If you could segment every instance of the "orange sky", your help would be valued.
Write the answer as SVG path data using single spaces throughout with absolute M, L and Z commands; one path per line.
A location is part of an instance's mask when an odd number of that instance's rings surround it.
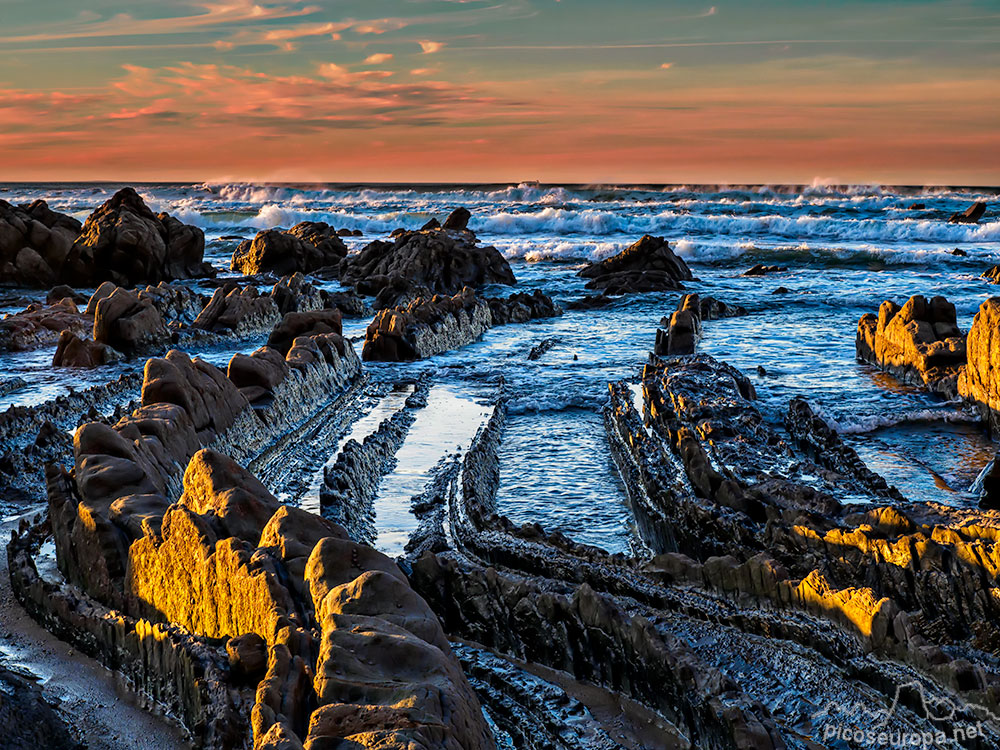
M 105 1 L 84 12 L 73 3 L 12 0 L 0 42 L 0 178 L 7 180 L 190 180 L 223 179 L 316 181 L 809 182 L 817 178 L 846 182 L 999 184 L 1000 180 L 1000 17 L 985 3 L 829 3 L 804 10 L 801 3 L 722 4 L 695 8 L 689 3 L 629 2 L 429 0 L 263 4 L 230 0 L 174 3 L 165 19 L 162 3 Z

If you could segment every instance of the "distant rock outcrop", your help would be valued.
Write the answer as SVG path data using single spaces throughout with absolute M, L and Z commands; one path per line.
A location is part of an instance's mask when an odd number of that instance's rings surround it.
M 929 301 L 921 296 L 914 296 L 901 308 L 892 301 L 882 302 L 878 316 L 866 314 L 859 320 L 856 343 L 857 357 L 884 369 L 902 380 L 924 385 L 944 394 L 955 396 L 959 373 L 966 360 L 966 338 L 958 328 L 955 307 L 944 298 L 937 295 Z
M 604 290 L 605 294 L 623 294 L 682 289 L 682 281 L 694 278 L 685 262 L 672 251 L 664 238 L 647 235 L 613 257 L 588 265 L 578 275 L 591 280 L 586 285 L 587 289 Z
M 88 217 L 63 266 L 60 278 L 76 285 L 95 285 L 107 279 L 126 288 L 140 284 L 215 275 L 211 265 L 204 262 L 204 234 L 201 229 L 185 224 L 166 213 L 154 214 L 134 189 L 127 187 L 119 191 Z
M 990 283 L 995 284 L 1000 284 L 1000 265 L 994 265 L 980 276 L 980 278 L 984 279 Z
M 85 313 L 81 313 L 71 298 L 65 298 L 51 305 L 31 304 L 21 312 L 9 315 L 0 320 L 0 351 L 24 351 L 50 345 L 57 341 L 62 331 L 67 330 L 77 334 L 83 334 L 92 327 L 92 318 Z
M 65 279 L 73 283 L 80 282 L 63 273 L 63 268 L 74 242 L 80 234 L 81 226 L 79 221 L 71 217 L 51 210 L 43 199 L 18 207 L 0 199 L 0 283 L 26 287 L 45 288 Z
M 987 208 L 987 203 L 979 201 L 974 203 L 963 212 L 955 212 L 949 219 L 949 223 L 958 223 L 973 224 L 978 223 L 984 214 Z
M 252 275 L 264 273 L 291 274 L 297 272 L 305 273 L 329 266 L 337 266 L 349 251 L 335 229 L 326 223 L 303 221 L 288 230 L 272 229 L 259 232 L 253 240 L 241 242 L 232 256 L 231 269 L 247 275 Z
M 373 241 L 356 256 L 346 259 L 341 265 L 341 282 L 348 285 L 357 285 L 359 292 L 376 295 L 384 288 L 396 284 L 406 287 L 422 287 L 432 293 L 453 295 L 466 286 L 474 288 L 493 283 L 513 285 L 516 281 L 509 265 L 497 249 L 491 246 L 480 246 L 474 233 L 467 229 L 468 211 L 456 209 L 442 227 L 430 227 L 415 231 L 401 230 L 394 234 L 394 241 Z M 394 301 L 398 303 L 403 298 L 397 294 Z

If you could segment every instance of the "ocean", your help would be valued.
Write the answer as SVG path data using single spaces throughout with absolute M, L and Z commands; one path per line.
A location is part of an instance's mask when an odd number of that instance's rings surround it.
M 978 276 L 1000 259 L 999 190 L 978 188 L 858 186 L 766 186 L 352 185 L 146 184 L 135 187 L 155 211 L 166 211 L 206 231 L 206 257 L 226 276 L 235 244 L 259 230 L 313 220 L 364 233 L 344 240 L 353 251 L 399 227 L 413 229 L 462 205 L 472 212 L 470 228 L 508 257 L 521 291 L 541 290 L 563 305 L 588 294 L 576 272 L 587 262 L 611 256 L 647 233 L 665 237 L 696 275 L 686 289 L 748 308 L 748 316 L 706 322 L 699 350 L 731 363 L 752 377 L 765 418 L 779 426 L 791 397 L 803 395 L 852 446 L 909 499 L 973 506 L 970 486 L 994 452 L 974 412 L 903 384 L 854 358 L 857 319 L 890 298 L 901 304 L 913 294 L 943 295 L 956 305 L 962 331 L 994 288 Z M 614 552 L 630 552 L 636 543 L 624 494 L 608 451 L 601 415 L 611 381 L 637 379 L 661 318 L 674 310 L 681 292 L 624 296 L 602 309 L 568 311 L 561 317 L 492 329 L 470 346 L 414 364 L 365 363 L 373 381 L 390 383 L 429 372 L 433 383 L 428 407 L 420 412 L 392 471 L 381 483 L 376 509 L 380 548 L 396 553 L 406 537 L 408 499 L 421 491 L 435 464 L 469 443 L 502 385 L 510 397 L 510 416 L 501 450 L 499 511 L 518 523 L 533 523 Z M 52 369 L 50 349 L 0 355 L 2 376 L 23 378 L 26 385 L 0 397 L 0 410 L 14 404 L 34 404 L 113 377 L 127 364 L 86 372 Z M 16 204 L 44 197 L 54 209 L 83 219 L 121 185 L 64 184 L 0 186 L 0 198 Z M 992 206 L 979 225 L 952 225 L 946 219 L 978 199 Z M 236 350 L 250 351 L 263 342 L 243 342 L 199 353 L 222 366 Z M 2 290 L 0 313 L 14 312 L 38 291 Z M 757 263 L 785 266 L 788 271 L 746 278 L 741 273 Z M 361 338 L 370 319 L 347 319 L 344 334 Z M 526 357 L 533 346 L 551 338 L 553 346 L 536 361 Z

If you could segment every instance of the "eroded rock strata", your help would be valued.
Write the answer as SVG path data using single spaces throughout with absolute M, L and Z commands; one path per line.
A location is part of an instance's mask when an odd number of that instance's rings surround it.
M 966 361 L 966 336 L 958 329 L 955 307 L 940 295 L 929 300 L 919 295 L 910 298 L 902 308 L 892 301 L 882 302 L 878 315 L 866 314 L 860 319 L 857 332 L 856 349 L 859 358 L 886 370 L 901 380 L 926 386 L 945 395 L 953 396 L 957 393 L 959 373 Z
M 347 253 L 347 248 L 334 228 L 325 223 L 304 221 L 287 230 L 270 229 L 259 232 L 253 240 L 244 240 L 234 251 L 231 262 L 231 269 L 247 275 L 267 273 L 284 274 L 315 271 L 327 267 L 337 267 Z
M 74 218 L 51 210 L 43 199 L 18 207 L 0 199 L 0 284 L 9 284 L 26 287 L 46 288 L 66 278 L 62 271 L 73 244 L 81 232 L 81 223 Z M 72 284 L 78 281 L 68 279 Z
M 664 238 L 645 235 L 636 242 L 613 257 L 589 265 L 578 273 L 588 280 L 586 288 L 603 290 L 604 294 L 621 294 L 682 289 L 682 282 L 694 278 L 685 262 L 672 251 Z

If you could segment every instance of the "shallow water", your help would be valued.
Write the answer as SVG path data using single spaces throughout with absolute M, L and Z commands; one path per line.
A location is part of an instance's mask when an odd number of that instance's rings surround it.
M 701 349 L 746 371 L 754 380 L 764 416 L 779 426 L 790 397 L 805 395 L 873 466 L 912 499 L 963 505 L 974 501 L 966 490 L 994 450 L 971 412 L 893 380 L 854 359 L 856 320 L 889 297 L 901 303 L 912 294 L 942 294 L 957 305 L 960 325 L 966 330 L 979 304 L 994 291 L 977 276 L 1000 259 L 1000 222 L 993 207 L 979 226 L 949 225 L 945 219 L 978 198 L 997 205 L 997 190 L 899 189 L 874 187 L 746 188 L 589 188 L 517 186 L 415 188 L 311 187 L 236 185 L 149 185 L 138 188 L 157 210 L 167 210 L 206 229 L 208 258 L 222 270 L 238 241 L 221 237 L 251 237 L 257 230 L 311 219 L 365 232 L 365 237 L 344 240 L 354 250 L 400 226 L 413 229 L 461 204 L 473 211 L 470 227 L 509 258 L 521 290 L 541 289 L 563 304 L 587 293 L 576 272 L 584 262 L 616 253 L 646 232 L 666 236 L 699 278 L 688 289 L 749 308 L 747 317 L 707 322 Z M 432 372 L 432 400 L 418 417 L 400 453 L 397 469 L 382 481 L 376 508 L 381 545 L 396 550 L 411 525 L 407 498 L 419 493 L 436 461 L 468 441 L 502 380 L 511 399 L 509 424 L 501 456 L 500 509 L 518 523 L 531 521 L 614 551 L 628 550 L 632 536 L 620 486 L 609 458 L 600 418 L 609 380 L 634 379 L 653 344 L 657 322 L 675 308 L 677 292 L 626 297 L 599 311 L 569 311 L 559 318 L 493 329 L 472 345 L 418 364 L 366 366 L 373 378 L 387 382 Z M 116 371 L 64 375 L 46 366 L 51 350 L 22 355 L 0 355 L 3 377 L 21 375 L 30 386 L 5 396 L 0 403 L 37 403 L 66 389 L 109 379 Z M 111 186 L 8 186 L 0 197 L 15 203 L 45 196 L 54 208 L 84 217 L 119 187 Z M 740 272 L 758 262 L 788 266 L 789 271 L 752 279 Z M 526 359 L 531 347 L 552 337 L 557 343 L 536 362 Z M 368 319 L 345 323 L 345 334 L 362 337 Z M 231 352 L 221 348 L 210 355 L 222 364 Z M 435 405 L 435 393 L 458 401 Z M 906 209 L 913 201 L 927 204 L 924 210 Z M 960 247 L 968 257 L 950 254 Z

